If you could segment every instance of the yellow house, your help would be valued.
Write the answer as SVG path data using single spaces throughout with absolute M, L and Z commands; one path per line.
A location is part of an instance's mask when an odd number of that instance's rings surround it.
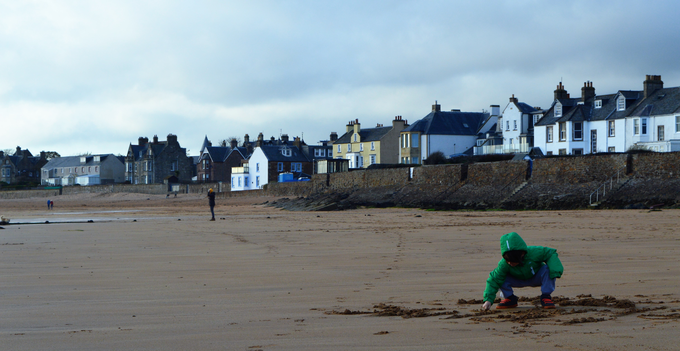
M 365 168 L 373 164 L 395 164 L 399 163 L 399 139 L 400 133 L 407 125 L 405 120 L 400 116 L 396 116 L 392 122 L 392 126 L 385 127 L 380 123 L 374 128 L 368 128 L 362 129 L 358 119 L 349 122 L 346 127 L 346 133 L 344 134 L 333 143 L 334 155 L 336 159 L 345 159 L 349 160 L 349 168 Z

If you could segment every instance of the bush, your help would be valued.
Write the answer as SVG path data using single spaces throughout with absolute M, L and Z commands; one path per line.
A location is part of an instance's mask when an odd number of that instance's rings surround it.
M 437 152 L 432 153 L 427 159 L 423 160 L 423 164 L 430 165 L 439 164 L 443 164 L 447 163 L 448 160 L 444 153 L 440 151 L 435 151 Z

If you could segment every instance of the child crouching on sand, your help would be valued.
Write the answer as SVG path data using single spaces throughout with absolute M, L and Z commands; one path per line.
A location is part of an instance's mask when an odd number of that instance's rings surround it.
M 517 307 L 518 297 L 513 294 L 513 287 L 541 287 L 541 306 L 546 309 L 555 308 L 551 295 L 555 288 L 555 280 L 563 274 L 563 267 L 555 249 L 539 246 L 527 246 L 523 239 L 515 231 L 502 236 L 500 240 L 501 252 L 503 258 L 499 261 L 498 265 L 489 275 L 484 293 L 484 302 L 481 309 L 488 310 L 491 306 L 500 288 L 502 300 L 496 308 L 504 309 Z

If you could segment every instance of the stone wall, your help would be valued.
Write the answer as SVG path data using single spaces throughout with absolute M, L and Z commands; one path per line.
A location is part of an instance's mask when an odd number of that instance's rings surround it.
M 680 152 L 674 152 L 670 153 L 641 153 L 631 155 L 632 161 L 632 171 L 636 178 L 657 178 L 661 179 L 680 178 Z
M 619 170 L 623 170 L 627 163 L 627 154 L 610 154 L 596 155 L 598 154 L 584 157 L 559 157 L 538 159 L 534 160 L 533 170 L 531 180 L 536 183 L 557 184 L 573 184 L 593 182 L 601 182 L 613 175 Z

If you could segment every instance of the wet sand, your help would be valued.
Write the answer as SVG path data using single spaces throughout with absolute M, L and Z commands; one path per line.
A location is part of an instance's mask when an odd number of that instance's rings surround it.
M 570 350 L 675 350 L 680 340 L 680 261 L 679 210 L 553 211 L 499 212 L 432 212 L 415 209 L 363 209 L 339 212 L 288 212 L 260 204 L 273 198 L 217 199 L 216 222 L 211 222 L 206 198 L 190 195 L 167 199 L 163 196 L 132 194 L 57 196 L 53 211 L 46 211 L 46 199 L 0 200 L 0 214 L 12 220 L 0 230 L 1 300 L 2 305 L 0 342 L 3 349 L 48 350 L 416 350 L 474 349 L 479 350 L 543 350 L 549 347 Z M 500 258 L 498 240 L 501 235 L 516 230 L 530 244 L 557 248 L 565 270 L 554 295 L 559 308 L 551 311 L 536 308 L 533 301 L 540 293 L 537 287 L 516 290 L 523 299 L 516 310 L 481 312 L 479 308 L 486 278 Z

